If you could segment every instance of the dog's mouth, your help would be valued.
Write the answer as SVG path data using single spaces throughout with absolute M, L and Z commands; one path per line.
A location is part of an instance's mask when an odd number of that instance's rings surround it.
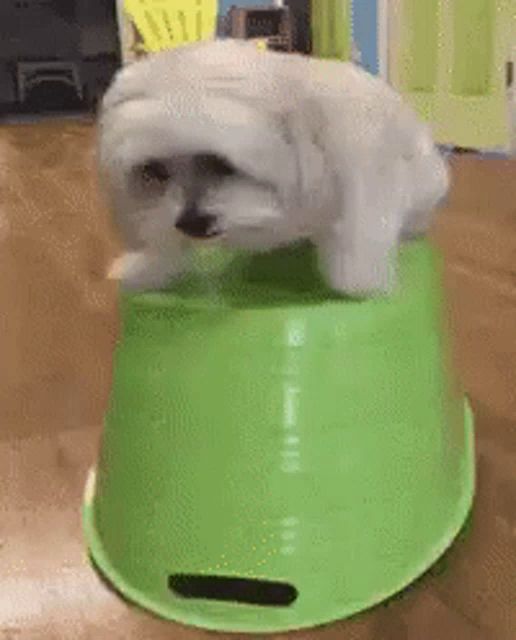
M 221 235 L 222 231 L 215 216 L 208 214 L 200 214 L 197 209 L 194 207 L 187 210 L 178 220 L 175 225 L 177 230 L 187 237 L 198 240 L 208 240 Z
M 182 231 L 183 235 L 184 235 L 192 239 L 198 240 L 205 241 L 211 240 L 221 236 L 223 233 L 222 231 L 217 229 L 218 230 L 211 230 L 207 232 L 193 231 L 193 230 L 188 232 Z

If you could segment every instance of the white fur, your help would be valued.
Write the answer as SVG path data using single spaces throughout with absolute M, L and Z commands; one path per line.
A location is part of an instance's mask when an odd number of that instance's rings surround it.
M 230 246 L 266 250 L 305 238 L 313 240 L 319 250 L 321 270 L 334 289 L 356 295 L 390 291 L 396 282 L 392 254 L 404 237 L 426 232 L 433 210 L 450 187 L 447 167 L 432 141 L 429 129 L 387 84 L 351 64 L 256 50 L 256 46 L 236 41 L 218 41 L 183 47 L 149 57 L 122 70 L 105 96 L 100 121 L 99 149 L 101 172 L 112 203 L 116 222 L 130 251 L 111 272 L 130 289 L 160 288 L 184 268 L 184 255 L 193 240 L 184 238 L 174 226 L 186 203 L 183 191 L 174 183 L 157 199 L 135 199 L 131 189 L 131 171 L 147 159 L 210 153 L 222 155 L 244 173 L 239 179 L 224 181 L 206 191 L 201 207 L 217 216 L 222 241 Z

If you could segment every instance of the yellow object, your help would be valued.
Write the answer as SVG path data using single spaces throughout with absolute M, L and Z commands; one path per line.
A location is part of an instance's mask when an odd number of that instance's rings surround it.
M 217 0 L 124 0 L 124 9 L 134 24 L 142 38 L 145 50 L 149 52 L 155 52 L 202 40 L 213 38 L 215 34 L 218 6 Z
M 258 50 L 262 51 L 266 51 L 268 48 L 267 40 L 265 39 L 256 39 L 255 41 L 256 47 L 257 45 Z

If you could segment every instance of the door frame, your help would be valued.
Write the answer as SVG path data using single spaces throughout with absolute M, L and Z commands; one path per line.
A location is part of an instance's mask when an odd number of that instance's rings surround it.
M 385 80 L 389 81 L 389 28 L 390 0 L 377 0 L 377 42 L 379 75 Z

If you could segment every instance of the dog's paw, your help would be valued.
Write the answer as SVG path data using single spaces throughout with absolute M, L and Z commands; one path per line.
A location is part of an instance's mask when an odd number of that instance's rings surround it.
M 369 259 L 339 253 L 326 259 L 322 265 L 322 270 L 330 287 L 341 294 L 360 299 L 369 297 L 387 295 L 391 294 L 396 287 L 397 281 L 395 266 L 393 260 L 386 257 L 381 259 L 369 257 Z
M 146 253 L 125 253 L 113 262 L 108 273 L 108 278 L 119 281 L 122 289 L 129 291 L 137 291 L 156 290 L 163 289 L 170 281 L 174 276 L 179 274 L 179 268 L 175 269 L 168 263 L 164 263 L 162 257 L 158 256 L 153 256 Z

